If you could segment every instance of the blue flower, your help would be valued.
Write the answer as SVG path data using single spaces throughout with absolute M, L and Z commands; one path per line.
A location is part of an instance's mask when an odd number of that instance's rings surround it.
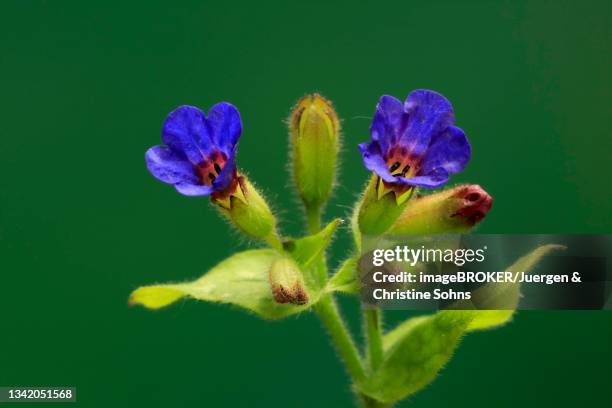
M 358 145 L 365 167 L 377 174 L 384 182 L 386 187 L 401 191 L 414 186 L 430 188 L 440 187 L 448 181 L 450 174 L 460 172 L 469 161 L 471 154 L 470 145 L 463 131 L 454 125 L 455 119 L 451 104 L 444 96 L 429 90 L 415 90 L 409 94 L 404 104 L 392 96 L 382 96 L 376 108 L 370 130 L 371 142 Z
M 197 107 L 182 105 L 168 115 L 163 125 L 162 136 L 163 145 L 152 146 L 145 154 L 146 165 L 151 174 L 164 183 L 173 184 L 179 193 L 189 196 L 226 195 L 237 186 L 237 173 L 235 159 L 238 143 L 242 130 L 242 124 L 239 112 L 232 104 L 221 102 L 212 107 L 207 115 Z

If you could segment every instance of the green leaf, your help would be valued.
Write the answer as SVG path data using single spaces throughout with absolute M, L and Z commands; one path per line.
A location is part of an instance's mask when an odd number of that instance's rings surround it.
M 352 294 L 359 294 L 360 290 L 360 287 L 357 270 L 358 266 L 358 257 L 354 256 L 348 258 L 342 263 L 337 271 L 328 282 L 325 291 L 330 293 L 335 292 L 342 292 Z
M 517 307 L 520 300 L 520 283 L 497 283 L 495 284 L 488 284 L 483 286 L 474 292 L 474 299 L 481 309 L 486 308 L 489 304 L 491 308 L 502 309 L 500 310 L 482 310 L 478 311 L 475 317 L 468 327 L 468 331 L 480 330 L 492 328 L 502 325 L 510 321 Z M 563 245 L 547 244 L 539 247 L 519 259 L 505 270 L 511 272 L 523 272 L 528 273 L 534 268 L 543 257 L 553 251 L 565 249 Z
M 414 393 L 432 381 L 440 370 L 452 355 L 467 327 L 473 318 L 473 311 L 449 311 L 440 311 L 436 315 L 413 318 L 403 323 L 384 337 L 383 344 L 385 353 L 383 361 L 380 366 L 365 383 L 359 385 L 360 391 L 373 398 L 384 403 L 392 403 Z
M 483 310 L 481 311 L 477 311 L 474 320 L 470 324 L 467 329 L 467 331 L 475 331 L 480 330 L 491 329 L 505 324 L 509 322 L 514 314 L 516 310 Z
M 265 319 L 278 319 L 304 311 L 314 304 L 318 299 L 320 292 L 315 288 L 306 285 L 310 299 L 309 303 L 305 305 L 283 304 L 276 303 L 273 297 L 269 280 L 269 271 L 273 262 L 284 256 L 271 249 L 260 249 L 247 251 L 235 254 L 220 263 L 200 278 L 192 282 L 154 285 L 141 287 L 133 291 L 128 302 L 132 305 L 138 304 L 151 309 L 157 309 L 171 304 L 184 297 L 188 297 L 205 301 L 232 304 L 243 308 L 255 313 Z
M 327 278 L 327 274 L 324 259 L 324 252 L 330 243 L 338 225 L 343 222 L 339 219 L 335 219 L 319 232 L 315 234 L 298 239 L 285 242 L 283 245 L 284 249 L 288 252 L 301 267 L 305 281 L 308 286 L 321 290 L 325 285 Z
M 419 324 L 432 319 L 435 315 L 430 315 L 426 316 L 419 316 L 411 318 L 406 320 L 395 328 L 384 335 L 383 342 L 383 346 L 385 353 L 395 346 L 397 342 L 408 336 L 413 329 Z
M 304 268 L 309 267 L 328 246 L 337 228 L 342 222 L 340 219 L 335 219 L 319 232 L 316 234 L 307 236 L 299 239 L 288 241 L 283 244 L 285 250 L 291 254 L 298 264 Z
M 507 310 L 445 310 L 433 315 L 416 317 L 407 320 L 385 335 L 383 339 L 384 358 L 381 365 L 365 383 L 359 385 L 360 390 L 368 396 L 384 403 L 392 403 L 416 392 L 431 382 L 437 375 L 439 371 L 449 360 L 463 335 L 469 332 L 499 326 L 510 320 L 520 299 L 520 284 L 496 284 L 479 294 L 482 302 L 488 300 L 493 304 L 499 304 L 499 299 L 503 299 L 503 303 Z M 505 270 L 513 272 L 530 272 L 543 257 L 553 251 L 563 249 L 561 245 L 543 245 L 522 257 Z
M 317 260 L 329 244 L 337 227 L 342 222 L 338 219 L 333 221 L 317 234 L 284 243 L 284 248 L 297 262 L 303 274 L 309 301 L 306 305 L 280 304 L 274 300 L 269 277 L 269 273 L 273 262 L 283 258 L 283 254 L 271 249 L 252 250 L 235 254 L 217 265 L 200 278 L 192 282 L 163 284 L 140 287 L 131 294 L 129 302 L 132 306 L 138 304 L 151 309 L 158 309 L 169 305 L 184 297 L 189 297 L 200 300 L 237 305 L 267 319 L 277 319 L 301 312 L 309 308 L 318 301 L 322 285 L 316 277 L 317 269 L 315 260 Z

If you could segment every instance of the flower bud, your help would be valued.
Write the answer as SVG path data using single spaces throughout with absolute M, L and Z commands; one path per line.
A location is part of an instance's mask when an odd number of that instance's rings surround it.
M 292 148 L 293 172 L 294 180 L 300 195 L 306 206 L 318 208 L 327 200 L 332 190 L 335 179 L 337 157 L 339 149 L 339 136 L 340 124 L 336 113 L 330 101 L 317 94 L 306 96 L 299 100 L 290 117 L 290 141 Z
M 276 230 L 276 220 L 264 198 L 258 192 L 245 176 L 239 175 L 237 179 L 236 185 L 231 189 L 229 194 L 225 196 L 219 195 L 213 195 L 212 200 L 237 228 L 249 236 L 266 241 L 271 246 L 278 249 L 283 248 Z
M 269 274 L 269 278 L 273 296 L 276 302 L 281 304 L 288 303 L 302 305 L 308 303 L 308 296 L 304 284 L 302 274 L 295 262 L 289 258 L 281 258 L 272 263 Z
M 400 202 L 395 194 L 380 194 L 380 190 L 379 185 L 384 182 L 377 176 L 373 175 L 370 182 L 366 188 L 357 214 L 359 230 L 362 234 L 371 235 L 380 235 L 387 231 L 391 225 L 395 222 L 407 205 L 409 196 L 414 189 L 412 189 L 402 194 L 404 197 Z
M 452 233 L 467 233 L 485 218 L 492 205 L 493 198 L 478 185 L 462 185 L 451 189 L 412 200 L 389 230 L 388 233 L 421 234 Z

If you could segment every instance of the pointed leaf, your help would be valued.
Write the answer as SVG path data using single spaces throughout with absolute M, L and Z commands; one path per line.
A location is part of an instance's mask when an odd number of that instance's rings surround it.
M 384 403 L 392 403 L 405 397 L 417 391 L 432 381 L 440 370 L 452 355 L 467 327 L 473 318 L 473 311 L 453 311 L 443 311 L 431 316 L 420 317 L 409 320 L 385 336 L 383 345 L 385 352 L 384 359 L 380 366 L 365 383 L 359 386 L 360 390 L 368 396 Z
M 360 285 L 357 272 L 358 264 L 358 257 L 349 257 L 340 266 L 336 273 L 332 277 L 327 284 L 325 290 L 330 293 L 335 292 L 342 292 L 352 294 L 359 294 L 360 290 Z
M 496 327 L 504 324 L 510 321 L 517 307 L 520 300 L 520 283 L 502 283 L 488 284 L 483 286 L 474 292 L 474 300 L 478 300 L 478 306 L 486 308 L 487 304 L 492 304 L 490 306 L 504 310 L 482 310 L 478 311 L 475 317 L 468 327 L 468 331 L 481 330 Z M 549 244 L 538 247 L 528 254 L 520 258 L 513 264 L 506 269 L 506 271 L 513 272 L 523 272 L 528 273 L 534 268 L 543 257 L 553 251 L 565 249 L 562 245 Z
M 396 343 L 409 335 L 410 333 L 417 325 L 422 323 L 433 318 L 436 315 L 428 315 L 426 316 L 419 316 L 407 319 L 402 323 L 395 328 L 384 335 L 383 340 L 383 347 L 385 352 L 388 352 Z
M 498 326 L 507 322 L 513 315 L 514 309 L 507 310 L 443 310 L 434 315 L 416 317 L 407 320 L 385 335 L 383 339 L 384 359 L 378 370 L 374 372 L 369 380 L 360 386 L 360 390 L 372 398 L 385 403 L 391 403 L 414 393 L 432 381 L 440 370 L 448 361 L 463 335 L 468 332 Z M 521 271 L 528 272 L 546 255 L 552 251 L 565 248 L 559 245 L 543 245 L 517 260 L 507 271 L 517 272 Z M 520 284 L 493 285 L 495 292 L 485 293 L 481 296 L 503 296 L 505 302 L 515 308 L 520 297 Z
M 184 295 L 183 291 L 167 285 L 168 286 L 149 286 L 141 287 L 132 292 L 129 299 L 129 305 L 132 306 L 138 304 L 140 304 L 150 309 L 159 309 L 173 303 L 183 297 Z
M 305 268 L 311 265 L 316 258 L 327 248 L 335 232 L 337 227 L 342 222 L 340 219 L 336 219 L 331 222 L 317 234 L 311 235 L 284 243 L 284 247 L 293 257 L 299 265 Z
M 247 251 L 235 254 L 220 263 L 200 278 L 192 282 L 146 286 L 137 289 L 131 294 L 129 304 L 139 304 L 147 308 L 156 309 L 166 306 L 183 297 L 190 297 L 195 299 L 236 305 L 253 312 L 266 319 L 277 319 L 304 311 L 318 301 L 319 293 L 315 288 L 311 288 L 306 284 L 310 299 L 309 303 L 305 305 L 283 304 L 276 303 L 273 297 L 269 280 L 269 273 L 272 263 L 283 256 L 271 249 L 260 249 Z
M 512 318 L 516 310 L 483 310 L 481 311 L 477 311 L 474 319 L 467 328 L 468 332 L 479 330 L 491 329 L 505 324 L 509 322 Z

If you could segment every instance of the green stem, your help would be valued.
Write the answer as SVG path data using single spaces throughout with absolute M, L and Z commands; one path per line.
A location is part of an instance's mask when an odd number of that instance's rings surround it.
M 334 298 L 328 294 L 324 294 L 314 308 L 317 314 L 325 326 L 346 367 L 354 383 L 362 382 L 365 378 L 365 372 L 362 361 L 357 348 L 345 323 L 340 314 Z M 320 206 L 311 206 L 305 205 L 306 218 L 309 234 L 317 234 L 321 228 L 321 210 Z M 320 277 L 323 279 L 322 286 L 324 286 L 327 275 L 327 267 L 324 256 L 322 254 L 317 261 L 317 267 Z
M 331 295 L 325 294 L 319 301 L 315 307 L 316 312 L 326 327 L 346 367 L 354 382 L 359 383 L 365 379 L 365 373 L 359 353 L 343 320 L 339 313 L 336 303 Z
M 305 208 L 306 218 L 309 234 L 315 234 L 319 232 L 321 228 L 321 206 L 312 206 L 306 205 Z
M 381 319 L 381 312 L 377 307 L 372 309 L 364 309 L 363 312 L 367 343 L 367 353 L 370 371 L 373 372 L 379 367 L 382 362 L 383 358 L 382 326 Z
M 279 251 L 282 251 L 283 247 L 282 242 L 276 230 L 273 230 L 269 235 L 262 239 L 269 245 L 269 246 Z
M 321 231 L 321 206 L 313 206 L 305 205 L 305 210 L 308 232 L 310 234 L 315 234 Z M 325 286 L 327 279 L 327 273 L 328 273 L 325 255 L 321 254 L 315 262 L 317 273 L 318 280 L 321 287 Z

